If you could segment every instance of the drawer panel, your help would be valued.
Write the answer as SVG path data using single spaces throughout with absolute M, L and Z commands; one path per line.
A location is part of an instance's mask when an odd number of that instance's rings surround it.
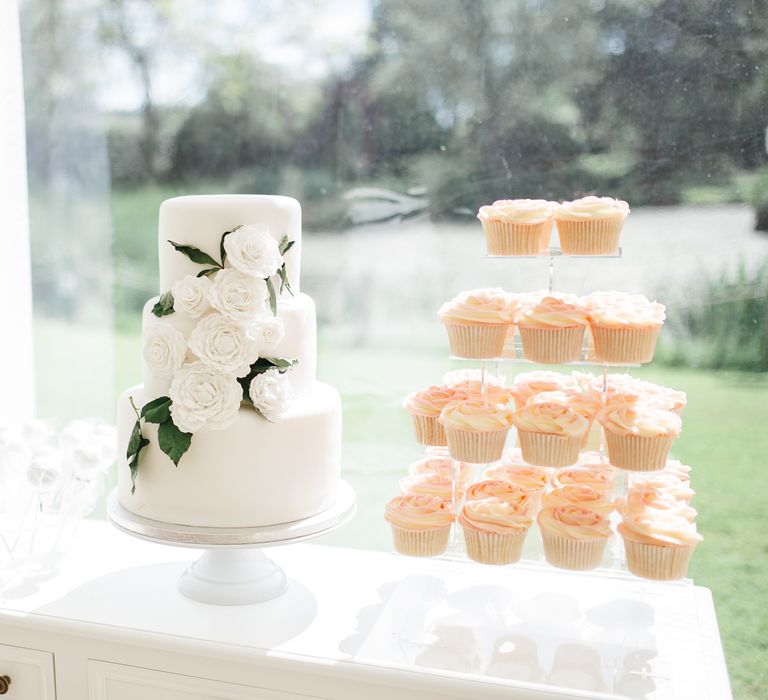
M 47 652 L 6 645 L 0 645 L 0 676 L 8 676 L 10 680 L 10 685 L 6 694 L 2 696 L 3 700 L 29 700 L 33 698 L 43 700 L 56 700 L 53 655 Z
M 190 676 L 93 660 L 88 660 L 89 700 L 177 700 L 326 700 L 317 696 L 300 695 L 221 681 Z

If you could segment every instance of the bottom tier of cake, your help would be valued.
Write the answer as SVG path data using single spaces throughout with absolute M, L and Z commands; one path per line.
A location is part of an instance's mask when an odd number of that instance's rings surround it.
M 318 382 L 309 394 L 294 401 L 282 419 L 274 423 L 268 422 L 254 411 L 241 409 L 237 421 L 225 431 L 201 430 L 194 436 L 190 447 L 177 468 L 157 446 L 156 425 L 144 424 L 141 429 L 150 442 L 141 455 L 135 493 L 131 494 L 131 476 L 125 455 L 127 443 L 136 418 L 129 397 L 139 407 L 147 401 L 141 385 L 129 389 L 120 396 L 118 403 L 118 493 L 120 503 L 127 509 L 143 517 L 176 524 L 205 527 L 257 527 L 294 521 L 314 515 L 329 507 L 334 501 L 339 487 L 342 425 L 340 397 L 334 387 Z

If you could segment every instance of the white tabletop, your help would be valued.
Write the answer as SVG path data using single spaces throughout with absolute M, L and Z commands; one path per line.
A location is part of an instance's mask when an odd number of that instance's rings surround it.
M 220 645 L 233 655 L 261 654 L 271 657 L 334 664 L 340 673 L 368 668 L 477 680 L 477 698 L 486 697 L 482 688 L 505 686 L 513 698 L 515 689 L 556 688 L 563 697 L 623 697 L 678 700 L 731 697 L 710 591 L 687 583 L 649 583 L 623 575 L 575 574 L 536 564 L 496 567 L 443 560 L 422 560 L 386 554 L 306 544 L 270 549 L 269 554 L 285 568 L 291 580 L 288 592 L 278 599 L 257 605 L 233 608 L 204 605 L 184 598 L 176 591 L 176 580 L 196 553 L 132 539 L 104 523 L 84 523 L 66 569 L 57 578 L 9 591 L 1 601 L 0 622 L 34 624 L 93 623 L 105 631 L 152 633 L 157 643 Z

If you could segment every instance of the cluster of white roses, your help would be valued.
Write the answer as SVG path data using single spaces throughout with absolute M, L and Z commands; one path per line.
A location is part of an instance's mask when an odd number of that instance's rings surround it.
M 265 225 L 244 225 L 224 237 L 223 247 L 226 253 L 225 267 L 216 271 L 212 276 L 187 276 L 172 286 L 173 311 L 199 320 L 187 338 L 167 318 L 163 318 L 146 331 L 143 354 L 148 367 L 158 375 L 172 378 L 169 393 L 174 424 L 182 431 L 192 433 L 202 428 L 223 429 L 234 423 L 244 392 L 237 379 L 248 375 L 252 364 L 262 357 L 268 357 L 282 340 L 284 333 L 282 321 L 267 310 L 268 292 L 265 280 L 276 274 L 284 262 L 278 244 Z M 249 398 L 266 419 L 275 420 L 283 413 L 287 399 L 285 377 L 276 370 L 269 370 L 253 378 L 249 388 Z

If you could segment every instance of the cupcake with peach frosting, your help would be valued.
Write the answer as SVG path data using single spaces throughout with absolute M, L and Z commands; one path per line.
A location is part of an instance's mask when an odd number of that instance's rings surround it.
M 575 570 L 586 570 L 595 568 L 600 565 L 611 531 L 608 517 L 592 510 L 578 505 L 566 505 L 545 508 L 536 516 L 543 540 L 546 561 L 556 567 Z
M 422 495 L 401 495 L 392 499 L 385 508 L 385 520 L 391 524 L 395 550 L 402 554 L 413 556 L 435 556 L 444 552 L 447 546 L 451 526 L 455 518 L 451 505 L 436 496 Z
M 559 486 L 543 495 L 542 504 L 543 508 L 575 505 L 605 515 L 610 514 L 616 507 L 614 503 L 608 496 L 608 491 L 598 489 L 588 484 L 570 484 Z
M 623 538 L 629 571 L 639 577 L 655 580 L 677 580 L 686 577 L 690 560 L 694 550 L 703 537 L 698 533 L 695 523 L 680 512 L 658 509 L 645 509 L 637 512 L 625 513 L 617 531 Z
M 632 471 L 648 471 L 661 470 L 666 466 L 668 453 L 673 443 L 680 434 L 682 423 L 680 417 L 675 413 L 643 404 L 638 404 L 633 407 L 614 407 L 606 406 L 597 417 L 604 429 L 609 461 L 613 466 Z
M 517 410 L 524 407 L 531 396 L 542 392 L 564 390 L 575 385 L 572 379 L 569 375 L 547 370 L 536 370 L 517 374 L 512 384 L 512 392 Z
M 431 386 L 426 389 L 408 394 L 404 400 L 403 405 L 406 411 L 410 414 L 417 443 L 422 445 L 441 446 L 447 445 L 444 431 L 438 420 L 441 410 L 450 402 L 467 398 L 467 394 L 459 387 Z
M 541 497 L 549 484 L 549 473 L 547 469 L 539 466 L 524 464 L 506 464 L 503 457 L 499 464 L 488 468 L 483 475 L 483 479 L 500 480 L 524 488 L 531 495 L 531 512 L 536 513 L 541 505 Z
M 555 473 L 553 481 L 555 486 L 580 485 L 587 485 L 594 489 L 610 495 L 615 490 L 615 478 L 613 470 L 607 469 L 600 467 L 575 466 L 558 469 Z
M 516 426 L 523 458 L 528 463 L 540 466 L 561 467 L 576 463 L 580 447 L 589 429 L 589 424 L 587 420 L 562 404 L 549 402 L 527 405 L 516 412 L 513 419 Z
M 534 256 L 548 251 L 556 203 L 539 199 L 509 199 L 495 201 L 494 204 L 482 206 L 477 215 L 482 225 L 486 239 L 488 255 L 513 256 Z
M 628 490 L 625 498 L 618 502 L 618 510 L 624 514 L 638 514 L 648 509 L 678 514 L 691 521 L 695 520 L 698 512 L 685 501 L 680 500 L 671 495 L 653 487 L 635 487 Z
M 513 411 L 502 405 L 497 405 L 475 400 L 451 402 L 442 411 L 439 420 L 445 431 L 450 455 L 453 459 L 474 463 L 485 463 L 497 461 L 502 455 L 507 435 L 512 424 Z
M 498 498 L 508 501 L 521 511 L 532 512 L 533 508 L 533 501 L 531 493 L 523 487 L 507 481 L 494 479 L 485 479 L 467 487 L 465 498 L 466 502 L 477 500 L 483 500 L 489 498 Z
M 657 302 L 652 302 L 642 295 L 611 292 L 607 298 L 602 292 L 585 297 L 584 301 L 587 306 L 594 346 L 595 359 L 608 363 L 641 364 L 652 360 L 659 333 L 666 317 L 664 305 Z
M 588 421 L 589 427 L 582 441 L 581 447 L 586 448 L 592 427 L 596 417 L 602 408 L 602 404 L 599 400 L 588 394 L 579 390 L 566 390 L 562 391 L 543 392 L 533 396 L 528 400 L 527 405 L 531 405 L 550 402 L 562 404 L 583 417 Z M 599 435 L 595 440 L 599 445 Z
M 578 303 L 570 303 L 555 295 L 550 295 L 545 297 L 538 303 L 527 308 L 516 316 L 516 320 L 522 340 L 524 357 L 532 361 L 548 364 L 560 364 L 580 360 L 585 331 L 588 325 L 588 318 L 582 305 Z
M 674 476 L 682 482 L 686 483 L 690 482 L 690 473 L 692 469 L 689 465 L 686 465 L 677 460 L 668 460 L 663 472 Z
M 472 480 L 472 472 L 468 464 L 461 462 L 456 462 L 447 456 L 435 456 L 429 455 L 411 464 L 409 468 L 409 474 L 412 476 L 418 476 L 436 474 L 446 479 L 454 480 L 458 476 L 457 483 L 460 490 L 464 492 Z
M 682 481 L 676 474 L 664 471 L 648 473 L 640 473 L 633 475 L 630 490 L 639 489 L 652 488 L 660 492 L 671 496 L 678 500 L 688 503 L 693 499 L 695 492 L 690 486 L 688 482 Z
M 488 383 L 484 384 L 479 380 L 472 379 L 459 382 L 452 387 L 456 392 L 460 392 L 467 400 L 483 400 L 489 403 L 506 405 L 512 399 L 512 393 L 510 389 L 503 386 Z
M 493 496 L 485 499 L 467 501 L 460 512 L 458 520 L 464 531 L 466 550 L 469 558 L 480 563 L 501 565 L 515 563 L 521 558 L 525 537 L 533 521 L 529 511 L 518 507 L 508 499 Z
M 500 288 L 466 290 L 440 308 L 438 314 L 448 333 L 452 354 L 458 357 L 477 359 L 487 359 L 501 357 L 508 329 L 512 326 L 516 308 L 515 298 Z
M 454 483 L 453 474 L 449 475 L 444 472 L 435 472 L 408 476 L 400 480 L 399 484 L 401 492 L 405 494 L 435 496 L 446 502 L 451 503 L 461 500 L 464 495 L 464 491 L 459 483 Z
M 609 197 L 587 196 L 576 200 L 563 202 L 556 210 L 554 216 L 558 231 L 562 253 L 569 255 L 614 255 L 618 252 L 623 224 L 630 211 L 627 202 Z

